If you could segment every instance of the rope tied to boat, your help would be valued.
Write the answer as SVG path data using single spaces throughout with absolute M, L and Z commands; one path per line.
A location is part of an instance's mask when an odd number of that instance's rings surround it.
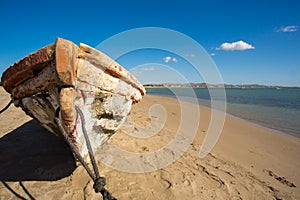
M 11 100 L 2 110 L 1 108 L 0 114 L 1 114 L 10 107 L 10 106 L 13 102 L 13 100 Z
M 75 107 L 75 108 L 81 120 L 81 124 L 84 136 L 88 150 L 89 156 L 93 166 L 94 174 L 92 171 L 84 160 L 84 159 L 80 154 L 77 148 L 73 143 L 71 139 L 68 136 L 59 118 L 59 114 L 60 110 L 59 107 L 56 111 L 55 118 L 55 120 L 61 132 L 72 151 L 83 166 L 91 178 L 94 182 L 93 188 L 96 193 L 101 193 L 103 198 L 103 200 L 118 200 L 112 196 L 109 191 L 105 189 L 106 181 L 105 177 L 101 177 L 95 160 L 93 151 L 90 142 L 85 126 L 85 118 L 80 108 L 76 106 Z

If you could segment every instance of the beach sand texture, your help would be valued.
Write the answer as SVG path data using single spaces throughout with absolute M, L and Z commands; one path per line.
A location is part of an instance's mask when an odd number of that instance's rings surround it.
M 189 103 L 183 103 L 185 109 L 200 110 L 200 119 L 196 136 L 182 156 L 164 168 L 145 173 L 133 173 L 123 172 L 106 166 L 99 162 L 99 172 L 107 178 L 107 189 L 118 199 L 210 199 L 300 199 L 300 139 L 273 131 L 227 115 L 222 134 L 212 152 L 202 159 L 198 156 L 200 147 L 207 132 L 212 111 L 208 108 Z M 92 183 L 82 166 L 76 167 L 75 161 L 72 154 L 63 140 L 47 132 L 34 120 L 29 117 L 19 108 L 12 106 L 0 115 L 0 199 L 101 199 L 100 195 L 93 192 Z M 178 130 L 181 118 L 180 104 L 174 99 L 156 96 L 146 95 L 141 103 L 134 105 L 129 118 L 135 123 L 128 122 L 114 135 L 108 143 L 130 152 L 141 153 L 153 152 L 163 147 L 173 140 Z M 149 114 L 150 107 L 156 104 L 160 105 L 165 109 L 166 120 L 164 124 L 154 120 L 158 117 Z M 155 134 L 148 138 L 136 138 L 125 133 L 131 130 L 142 134 L 145 126 Z M 0 108 L 4 107 L 10 100 L 9 96 L 1 86 L 0 91 Z M 195 116 L 185 115 L 186 119 L 192 121 Z M 102 155 L 99 150 L 95 158 L 100 159 Z M 140 163 L 130 163 L 134 166 Z M 189 131 L 188 127 L 185 131 Z

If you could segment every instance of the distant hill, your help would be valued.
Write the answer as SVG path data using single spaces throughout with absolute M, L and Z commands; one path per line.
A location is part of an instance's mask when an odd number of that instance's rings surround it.
M 175 87 L 182 88 L 186 87 L 201 88 L 300 88 L 300 87 L 293 87 L 281 86 L 275 85 L 277 86 L 271 86 L 256 84 L 235 85 L 231 84 L 215 84 L 197 83 L 180 84 L 172 83 L 164 83 L 162 84 L 144 84 L 144 87 L 149 88 L 153 87 L 157 88 L 162 87 Z

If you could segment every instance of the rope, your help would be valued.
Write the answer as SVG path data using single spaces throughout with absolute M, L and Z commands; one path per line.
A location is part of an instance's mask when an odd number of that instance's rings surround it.
M 81 110 L 76 105 L 75 108 L 81 119 L 81 123 L 84 136 L 93 168 L 94 172 L 93 174 L 92 170 L 91 170 L 88 165 L 80 154 L 77 148 L 73 143 L 71 139 L 68 136 L 63 127 L 59 118 L 59 114 L 60 110 L 58 109 L 57 108 L 55 119 L 56 122 L 65 139 L 70 147 L 72 151 L 83 166 L 86 170 L 87 172 L 94 182 L 93 188 L 96 193 L 101 193 L 103 197 L 103 200 L 118 200 L 112 196 L 109 191 L 105 189 L 106 181 L 105 177 L 100 177 L 99 172 L 94 156 L 90 142 L 88 135 L 85 128 L 85 119 L 83 114 Z
M 0 115 L 1 114 L 10 107 L 10 105 L 14 102 L 12 100 L 0 111 Z
M 84 116 L 81 110 L 76 106 L 75 107 L 75 108 L 81 119 L 82 131 L 83 129 L 84 136 L 88 150 L 88 151 L 92 164 L 96 177 L 94 178 L 99 179 L 100 177 L 99 172 L 94 156 L 93 152 L 88 135 L 87 136 L 87 132 L 85 126 L 85 121 Z

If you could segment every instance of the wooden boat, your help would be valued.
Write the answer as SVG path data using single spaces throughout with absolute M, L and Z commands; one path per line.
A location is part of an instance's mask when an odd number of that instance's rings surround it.
M 88 153 L 85 142 L 81 125 L 82 121 L 78 116 L 75 107 L 80 108 L 83 113 L 86 122 L 85 126 L 89 136 L 93 151 L 98 147 L 113 134 L 114 134 L 124 121 L 131 108 L 132 104 L 139 102 L 146 91 L 140 82 L 137 81 L 134 76 L 113 60 L 101 52 L 84 44 L 76 45 L 70 41 L 61 38 L 57 38 L 55 43 L 47 46 L 25 57 L 8 68 L 3 74 L 1 80 L 6 91 L 10 93 L 15 105 L 20 107 L 29 115 L 39 121 L 41 125 L 51 132 L 57 135 L 62 135 L 54 119 L 58 110 L 60 110 L 59 118 L 62 122 L 63 127 L 82 156 L 86 157 Z

